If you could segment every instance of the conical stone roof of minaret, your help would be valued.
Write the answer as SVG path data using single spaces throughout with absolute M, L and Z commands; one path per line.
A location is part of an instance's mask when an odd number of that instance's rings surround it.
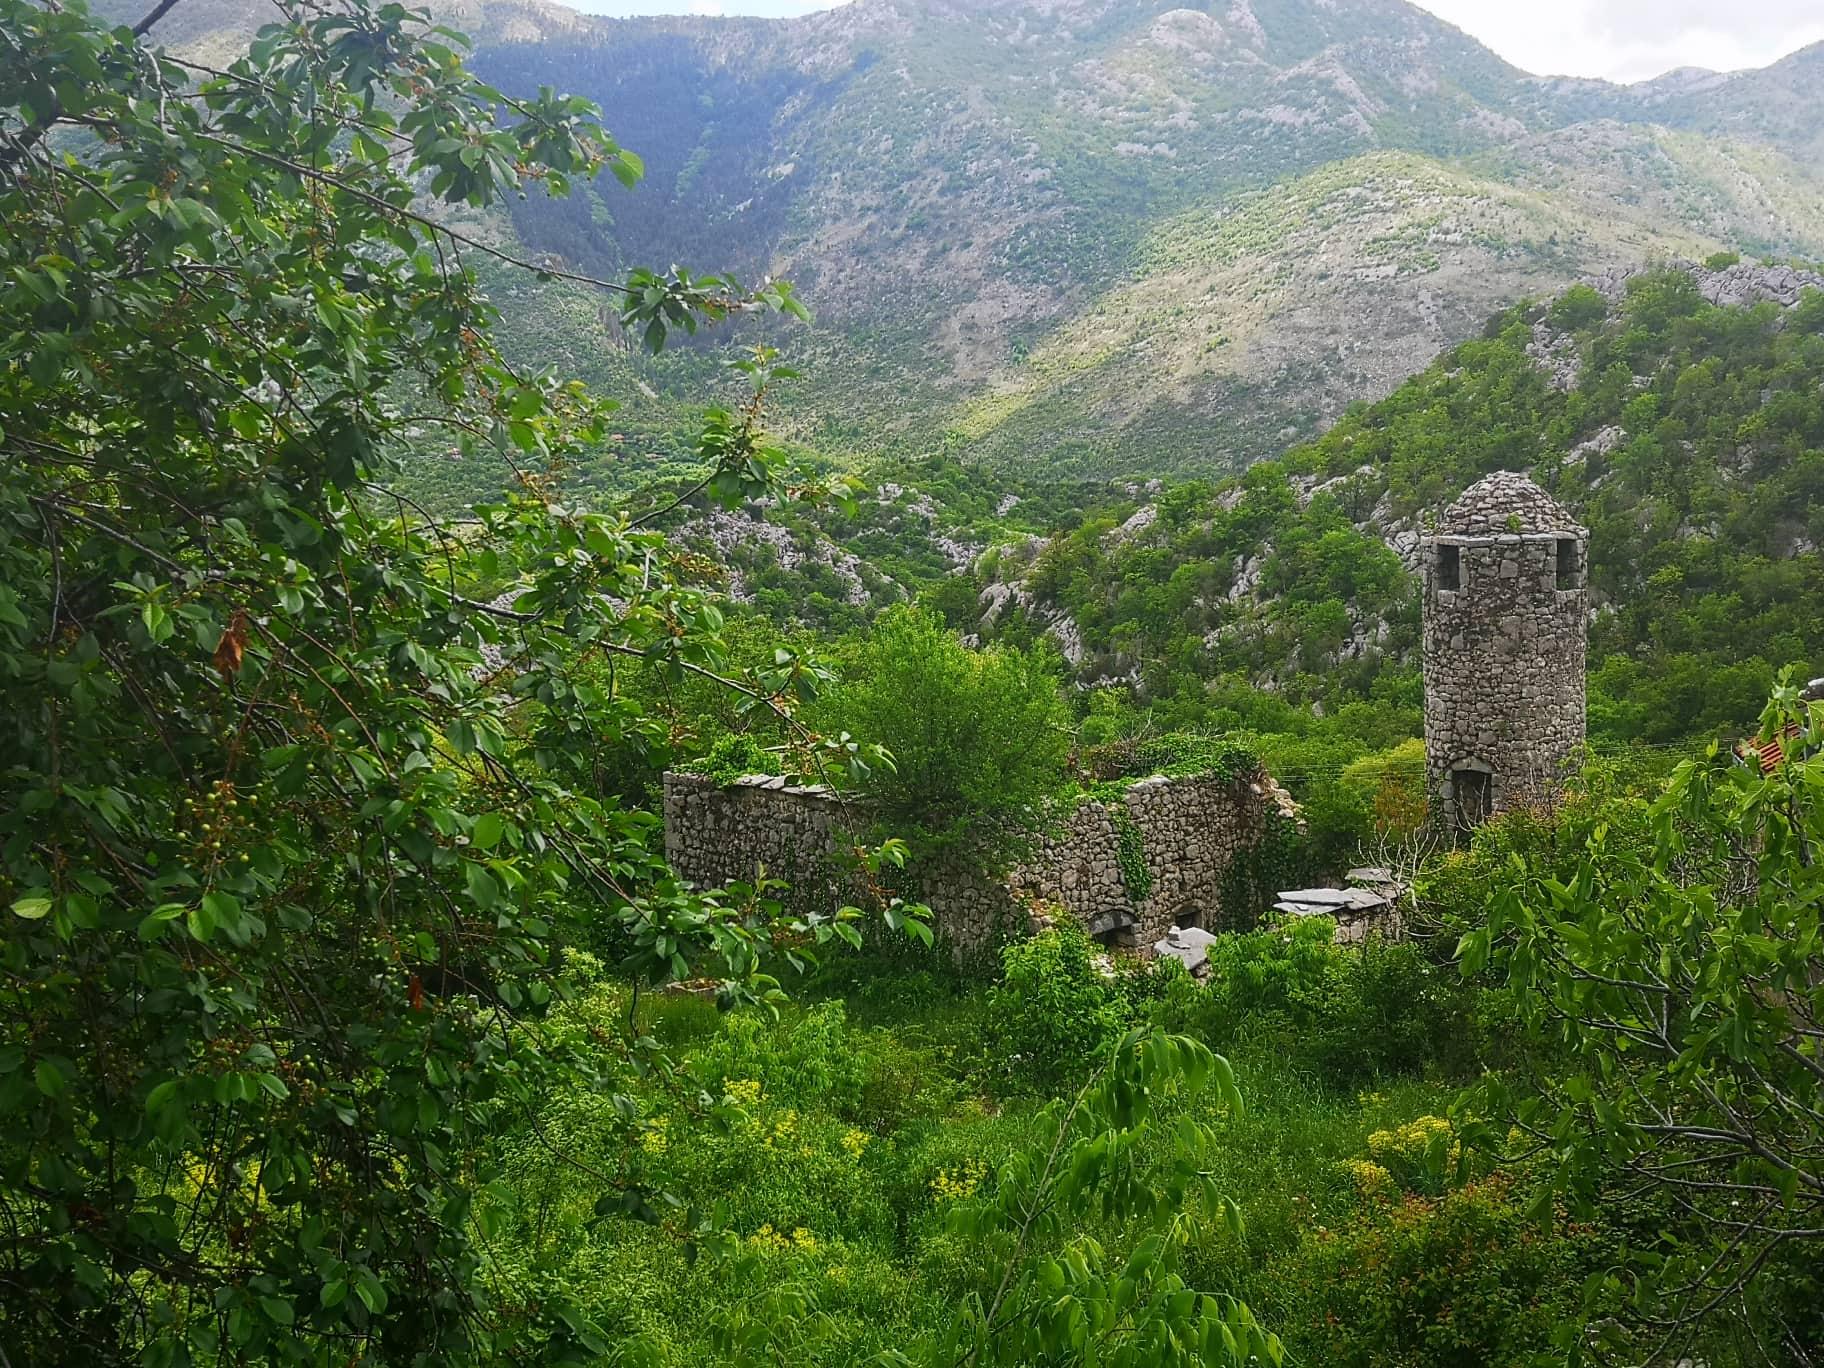
M 1581 536 L 1586 533 L 1574 516 L 1524 473 L 1498 470 L 1470 487 L 1442 514 L 1433 535 L 1472 537 L 1526 536 Z

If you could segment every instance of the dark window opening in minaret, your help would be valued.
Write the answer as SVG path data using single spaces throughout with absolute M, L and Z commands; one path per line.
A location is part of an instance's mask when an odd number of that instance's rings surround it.
M 1437 547 L 1437 587 L 1442 590 L 1458 590 L 1461 586 L 1460 551 L 1456 545 L 1442 544 Z
M 1562 590 L 1583 588 L 1582 573 L 1576 539 L 1563 538 L 1557 541 L 1557 587 Z

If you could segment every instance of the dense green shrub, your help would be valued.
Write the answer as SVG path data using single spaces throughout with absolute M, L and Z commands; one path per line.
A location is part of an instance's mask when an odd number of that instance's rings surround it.
M 1662 777 L 1656 767 L 1639 768 L 1626 760 L 1593 760 L 1556 809 L 1517 808 L 1479 827 L 1468 844 L 1445 852 L 1425 865 L 1413 883 L 1423 926 L 1455 937 L 1483 924 L 1489 892 L 1504 886 L 1523 868 L 1569 881 L 1585 851 L 1589 829 L 1600 821 L 1612 843 L 1638 856 L 1650 852 L 1653 836 L 1649 813 L 1650 798 L 1660 789 Z
M 1080 1079 L 1126 1025 L 1128 1010 L 1116 980 L 1095 963 L 1099 948 L 1080 928 L 1065 924 L 1003 950 L 1003 979 L 990 993 L 989 1029 L 1015 1080 L 1050 1092 Z
M 1306 827 L 1307 847 L 1313 868 L 1333 875 L 1357 863 L 1365 846 L 1372 840 L 1374 829 L 1374 812 L 1371 796 L 1358 788 L 1338 780 L 1318 779 L 1305 788 L 1299 803 Z
M 1247 1248 L 1213 1244 L 1203 1250 L 1207 1279 L 1232 1288 L 1269 1313 L 1288 1341 L 1288 1362 L 1382 1368 L 1476 1368 L 1557 1363 L 1555 1336 L 1580 1329 L 1582 1283 L 1620 1242 L 1618 1231 L 1575 1222 L 1548 1202 L 1539 1207 L 1541 1173 L 1523 1166 L 1499 1171 L 1473 1149 L 1461 1178 L 1462 1144 L 1458 1128 L 1447 1118 L 1453 1089 L 1402 1079 L 1350 1097 L 1300 1079 L 1297 1064 L 1269 1043 L 1256 1041 L 1232 1052 L 1238 1075 L 1262 1104 L 1230 1140 L 1221 1182 L 1246 1189 Z
M 987 1306 L 1006 1287 L 1028 1304 L 1053 1304 L 1055 1286 L 1005 1274 L 1022 1212 L 1034 1202 L 1065 1216 L 1034 1239 L 1083 1252 L 1095 1279 L 1107 1281 L 1150 1246 L 1140 1239 L 1151 1220 L 1211 1222 L 1202 1178 L 1220 1158 L 1210 1127 L 1236 1109 L 1230 1073 L 1193 1042 L 1164 1040 L 1150 1051 L 1100 1049 L 1098 1062 L 1112 1070 L 1068 1103 L 980 1096 L 956 1069 L 1000 1041 L 979 989 L 969 1003 L 899 1004 L 906 1016 L 892 1030 L 856 1027 L 833 1001 L 774 1020 L 760 1011 L 718 1015 L 698 999 L 666 998 L 639 1009 L 688 1059 L 688 1074 L 642 1073 L 631 1112 L 618 1098 L 581 1091 L 547 1099 L 535 1117 L 505 1116 L 498 1153 L 502 1179 L 483 1196 L 500 1278 L 518 1296 L 561 1296 L 581 1309 L 615 1342 L 618 1362 L 660 1367 L 742 1363 L 845 1367 L 897 1348 L 929 1368 L 958 1361 L 920 1346 L 972 1296 Z M 627 988 L 594 979 L 552 1014 L 562 1041 L 583 1049 L 628 1008 Z M 1085 1188 L 1085 1150 L 1117 1144 L 1150 1215 L 1105 1206 Z M 631 1177 L 688 1196 L 696 1212 L 627 1210 L 622 1185 Z M 1201 1067 L 1182 1083 L 1152 1063 L 1164 1052 Z M 1111 987 L 1109 1002 L 1149 990 L 1141 974 Z M 697 1245 L 690 1238 L 697 1220 L 712 1212 L 717 1234 Z M 1018 1362 L 1092 1362 L 1088 1355 L 1033 1355 Z M 1077 1295 L 1091 1309 L 1102 1295 L 1092 1285 Z M 1165 1125 L 1138 1124 L 1155 1107 Z M 1035 1243 L 1031 1258 L 1057 1258 Z
M 715 1094 L 736 1082 L 758 1083 L 770 1097 L 795 1104 L 812 1102 L 846 1117 L 857 1115 L 865 1076 L 863 1057 L 841 1001 L 828 1001 L 794 1014 L 777 1024 L 758 1012 L 736 1012 L 727 1018 L 721 1031 L 691 1059 L 692 1071 Z
M 1032 824 L 1038 808 L 1062 786 L 1071 729 L 1056 677 L 1040 656 L 1004 646 L 973 652 L 930 610 L 906 606 L 881 614 L 846 679 L 825 701 L 818 715 L 890 751 L 895 764 L 874 767 L 867 786 L 890 817 L 925 834 L 927 846 L 971 836 L 997 835 Z
M 1474 995 L 1460 983 L 1454 968 L 1435 965 L 1420 944 L 1372 939 L 1358 947 L 1337 947 L 1329 919 L 1305 918 L 1253 932 L 1223 935 L 1211 947 L 1208 985 L 1172 984 L 1160 1010 L 1176 1028 L 1196 1030 L 1218 1049 L 1239 1038 L 1277 1042 L 1291 1058 L 1338 1086 L 1356 1086 L 1383 1076 L 1462 1067 L 1469 1062 L 1477 1035 L 1473 1028 Z
M 1759 741 L 1785 753 L 1775 766 L 1716 753 L 1681 765 L 1639 823 L 1611 822 L 1605 806 L 1561 813 L 1558 826 L 1575 853 L 1568 871 L 1561 855 L 1519 860 L 1487 886 L 1485 920 L 1461 938 L 1464 968 L 1502 973 L 1522 1008 L 1528 1042 L 1553 1063 L 1517 1089 L 1490 1085 L 1472 1105 L 1484 1115 L 1512 1120 L 1521 1137 L 1551 1148 L 1556 1180 L 1584 1212 L 1607 1208 L 1612 1189 L 1636 1190 L 1672 1207 L 1657 1248 L 1630 1261 L 1631 1296 L 1621 1319 L 1668 1333 L 1667 1355 L 1698 1355 L 1696 1321 L 1706 1315 L 1777 1344 L 1800 1342 L 1759 1278 L 1770 1259 L 1824 1252 L 1824 1122 L 1817 1051 L 1824 1034 L 1824 944 L 1818 857 L 1824 825 L 1824 713 L 1784 680 L 1763 714 Z
M 777 773 L 778 759 L 765 750 L 752 736 L 745 734 L 727 734 L 717 738 L 701 758 L 679 766 L 680 771 L 703 776 L 725 786 L 746 775 Z
M 1360 1161 L 1368 1187 L 1356 1212 L 1341 1226 L 1312 1228 L 1293 1257 L 1272 1267 L 1272 1277 L 1282 1290 L 1281 1315 L 1290 1342 L 1303 1361 L 1347 1368 L 1461 1368 L 1467 1365 L 1520 1365 L 1561 1359 L 1551 1356 L 1560 1327 L 1577 1323 L 1583 1280 L 1601 1266 L 1610 1243 L 1602 1232 L 1557 1213 L 1542 1221 L 1528 1210 L 1531 1194 L 1508 1175 L 1489 1176 L 1434 1198 L 1379 1185 L 1373 1161 Z
M 1396 840 L 1409 839 L 1420 831 L 1426 821 L 1426 754 L 1423 740 L 1411 737 L 1395 746 L 1363 756 L 1344 768 L 1339 783 L 1365 801 L 1370 814 L 1374 834 Z
M 1138 730 L 1148 723 L 1148 714 L 1136 706 L 1130 691 L 1122 688 L 1103 686 L 1088 690 L 1081 697 L 1083 716 L 1078 728 L 1078 742 L 1081 753 L 1088 753 L 1132 739 Z
M 1552 328 L 1562 332 L 1570 332 L 1590 327 L 1604 320 L 1608 315 L 1609 310 L 1607 302 L 1601 294 L 1591 286 L 1580 284 L 1571 287 L 1554 302 L 1549 311 L 1548 318 Z

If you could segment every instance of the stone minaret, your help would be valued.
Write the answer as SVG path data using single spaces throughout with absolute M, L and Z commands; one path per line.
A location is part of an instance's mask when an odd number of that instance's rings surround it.
M 1510 806 L 1552 802 L 1586 734 L 1585 666 L 1588 616 L 1588 532 L 1524 474 L 1498 471 L 1470 488 L 1446 512 L 1422 544 L 1425 741 L 1434 820 L 1446 830 L 1461 833 Z

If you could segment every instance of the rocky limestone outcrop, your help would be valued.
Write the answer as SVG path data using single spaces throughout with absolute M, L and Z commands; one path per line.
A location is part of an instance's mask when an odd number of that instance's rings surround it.
M 847 603 L 864 607 L 872 600 L 861 575 L 862 561 L 820 535 L 806 541 L 790 530 L 767 521 L 763 511 L 714 509 L 697 515 L 678 529 L 682 539 L 702 538 L 711 544 L 728 573 L 728 596 L 736 602 L 752 602 L 752 595 L 741 572 L 728 562 L 729 554 L 738 547 L 767 546 L 773 550 L 781 567 L 791 571 L 810 561 L 829 567 L 843 584 Z
M 1703 299 L 1716 306 L 1738 306 L 1770 301 L 1788 309 L 1797 305 L 1807 289 L 1824 289 L 1824 274 L 1799 268 L 1746 261 L 1715 270 L 1695 262 L 1680 260 L 1670 264 L 1691 274 Z M 1649 265 L 1615 269 L 1586 278 L 1586 282 L 1613 303 L 1625 298 L 1629 280 L 1662 268 Z

